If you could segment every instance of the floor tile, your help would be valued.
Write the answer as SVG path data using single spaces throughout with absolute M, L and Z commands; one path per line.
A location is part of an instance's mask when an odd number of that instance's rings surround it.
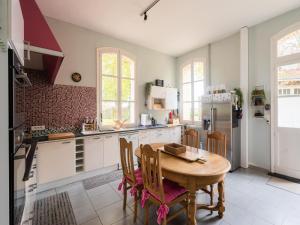
M 90 197 L 92 197 L 96 195 L 102 194 L 112 189 L 112 187 L 108 184 L 107 184 L 91 189 L 87 190 L 87 192 Z
M 93 219 L 97 218 L 98 217 L 97 214 L 93 208 L 86 205 L 84 205 L 81 207 L 73 209 L 75 217 L 76 220 L 78 224 L 82 224 L 88 222 Z
M 87 222 L 82 224 L 83 225 L 102 225 L 102 224 L 99 218 L 97 217 Z
M 103 225 L 110 225 L 115 223 L 121 220 L 129 215 L 133 214 L 132 210 L 128 207 L 127 206 L 126 210 L 123 210 L 123 202 L 121 201 L 119 201 L 97 211 L 97 213 Z
M 110 189 L 110 190 L 104 193 L 97 195 L 92 196 L 94 197 L 90 197 L 90 199 L 93 205 L 96 210 L 101 209 L 105 207 L 110 205 L 119 201 L 121 201 L 121 198 L 114 190 Z

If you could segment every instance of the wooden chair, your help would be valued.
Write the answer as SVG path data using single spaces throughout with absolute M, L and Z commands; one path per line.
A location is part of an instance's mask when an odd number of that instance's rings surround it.
M 133 150 L 132 147 L 132 142 L 127 142 L 125 138 L 120 138 L 120 156 L 123 173 L 123 178 L 122 183 L 120 183 L 118 188 L 120 192 L 123 189 L 124 196 L 123 201 L 123 207 L 124 211 L 126 209 L 127 197 L 127 192 L 130 188 L 130 192 L 133 197 L 134 195 L 134 222 L 136 222 L 137 218 L 137 206 L 140 195 L 141 197 L 141 192 L 143 188 L 143 183 L 141 169 L 134 170 Z M 139 192 L 139 197 L 138 195 Z
M 212 153 L 214 153 L 223 156 L 225 159 L 226 157 L 227 146 L 226 135 L 220 132 L 216 131 L 213 132 L 207 135 L 206 144 L 206 150 Z M 215 185 L 210 185 L 210 190 L 206 189 L 202 189 L 202 190 L 210 195 L 210 202 L 211 206 L 213 204 L 214 186 Z
M 185 130 L 183 138 L 183 144 L 189 146 L 196 148 L 200 148 L 200 139 L 199 132 L 194 129 L 189 129 Z
M 188 191 L 184 188 L 178 185 L 178 184 L 167 179 L 162 179 L 162 171 L 160 161 L 161 154 L 160 150 L 153 150 L 150 145 L 146 145 L 141 147 L 141 155 L 142 173 L 144 184 L 144 189 L 142 193 L 142 207 L 146 206 L 145 219 L 144 224 L 147 225 L 149 224 L 149 202 L 159 206 L 159 208 L 157 211 L 157 223 L 165 225 L 170 221 L 176 217 L 181 213 L 186 210 L 188 216 Z M 172 215 L 168 217 L 169 207 L 171 207 L 178 203 L 180 203 L 184 206 Z

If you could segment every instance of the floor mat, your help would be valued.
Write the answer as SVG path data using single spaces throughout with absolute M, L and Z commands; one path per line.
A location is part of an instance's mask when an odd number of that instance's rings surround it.
M 289 181 L 282 179 L 274 177 L 271 177 L 267 183 L 267 184 L 272 186 L 278 188 L 291 192 L 295 194 L 300 195 L 300 184 Z
M 34 215 L 32 223 L 34 225 L 77 225 L 68 193 L 67 192 L 63 192 L 63 193 L 53 195 L 36 201 L 34 205 Z
M 88 190 L 96 187 L 101 186 L 108 183 L 121 179 L 123 177 L 123 173 L 122 170 L 118 170 L 113 172 L 112 172 L 101 175 L 96 176 L 83 180 L 83 185 L 86 190 Z

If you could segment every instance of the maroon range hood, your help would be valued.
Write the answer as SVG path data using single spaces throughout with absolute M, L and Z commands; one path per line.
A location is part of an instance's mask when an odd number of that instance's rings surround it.
M 49 77 L 49 81 L 53 84 L 57 75 L 62 62 L 64 57 L 64 55 L 57 41 L 45 19 L 40 10 L 35 0 L 20 0 L 20 2 L 24 19 L 24 33 L 25 45 L 25 49 L 29 52 L 33 52 L 38 53 L 42 55 L 43 68 L 47 73 Z

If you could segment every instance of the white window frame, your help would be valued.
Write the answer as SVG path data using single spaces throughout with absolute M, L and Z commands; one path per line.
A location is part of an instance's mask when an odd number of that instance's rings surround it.
M 207 83 L 207 62 L 206 58 L 202 57 L 197 57 L 199 58 L 194 58 L 191 60 L 185 61 L 180 67 L 180 119 L 183 124 L 192 125 L 202 126 L 202 119 L 199 121 L 194 121 L 194 102 L 198 102 L 199 101 L 194 101 L 194 63 L 197 62 L 202 62 L 204 66 L 204 73 L 203 78 L 204 92 L 205 94 Z M 183 102 L 184 104 L 183 95 L 183 68 L 189 65 L 190 63 L 191 65 L 191 81 L 192 85 L 191 90 L 192 93 L 191 94 L 192 100 L 191 98 L 192 107 L 191 112 L 192 110 L 191 120 L 184 120 L 183 117 Z
M 136 71 L 137 66 L 137 62 L 136 57 L 132 54 L 128 52 L 118 48 L 106 47 L 101 48 L 97 48 L 97 54 L 96 58 L 97 62 L 97 118 L 98 122 L 102 128 L 111 128 L 115 124 L 107 125 L 102 124 L 102 62 L 101 55 L 107 53 L 113 53 L 117 54 L 117 78 L 118 82 L 117 93 L 117 101 L 109 101 L 112 102 L 116 102 L 118 107 L 118 111 L 117 120 L 121 120 L 122 102 L 127 102 L 134 103 L 134 123 L 130 123 L 126 122 L 125 127 L 132 127 L 137 125 L 138 108 L 137 101 L 138 103 L 137 94 L 137 69 Z M 122 101 L 121 97 L 122 91 L 122 79 L 134 80 L 134 101 Z M 121 56 L 125 56 L 129 58 L 134 61 L 134 79 L 130 78 L 122 78 L 121 61 Z M 109 77 L 109 74 L 104 76 Z M 115 77 L 114 75 L 110 77 Z

